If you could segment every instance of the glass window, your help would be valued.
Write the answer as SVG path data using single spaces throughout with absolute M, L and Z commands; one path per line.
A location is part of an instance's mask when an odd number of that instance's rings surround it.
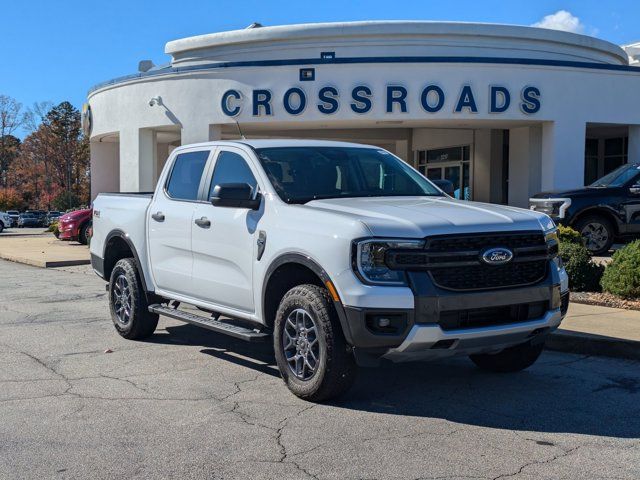
M 637 181 L 640 177 L 640 166 L 631 164 L 627 164 L 620 167 L 597 181 L 590 185 L 592 187 L 621 187 L 631 180 Z
M 218 156 L 215 165 L 214 172 L 209 191 L 209 197 L 211 197 L 215 186 L 230 183 L 244 183 L 249 184 L 254 192 L 257 185 L 257 182 L 249 166 L 241 155 L 227 151 L 222 151 Z
M 168 194 L 171 198 L 183 200 L 197 200 L 199 187 L 202 176 L 210 151 L 197 151 L 178 154 L 174 163 L 166 188 Z
M 368 148 L 346 147 L 283 147 L 258 149 L 260 161 L 280 198 L 289 203 L 305 203 L 314 199 L 391 196 L 441 196 L 440 192 L 436 189 L 423 177 L 397 158 L 383 150 Z

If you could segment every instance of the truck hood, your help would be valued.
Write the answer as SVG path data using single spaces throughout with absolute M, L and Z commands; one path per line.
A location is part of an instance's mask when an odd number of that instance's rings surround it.
M 621 189 L 618 187 L 584 187 L 579 189 L 567 190 L 547 191 L 536 194 L 531 198 L 538 198 L 542 199 L 549 198 L 577 198 L 582 197 L 605 196 L 619 193 Z
M 445 197 L 377 197 L 373 198 L 352 198 L 317 200 L 306 203 L 306 207 L 347 215 L 362 221 L 374 236 L 384 237 L 419 238 L 429 235 L 499 231 L 532 230 L 545 230 L 553 227 L 553 221 L 544 214 L 514 207 L 463 201 Z

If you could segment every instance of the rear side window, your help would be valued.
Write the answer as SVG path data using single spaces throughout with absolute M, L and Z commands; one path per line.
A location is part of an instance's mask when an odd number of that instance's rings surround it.
M 209 151 L 197 151 L 178 154 L 174 163 L 166 189 L 169 196 L 174 199 L 185 200 L 197 200 L 199 187 L 205 166 L 209 155 Z
M 210 198 L 216 185 L 228 183 L 245 183 L 249 184 L 254 192 L 257 185 L 257 182 L 250 168 L 242 156 L 228 151 L 222 151 L 219 155 L 216 162 L 213 176 L 209 192 L 209 198 Z

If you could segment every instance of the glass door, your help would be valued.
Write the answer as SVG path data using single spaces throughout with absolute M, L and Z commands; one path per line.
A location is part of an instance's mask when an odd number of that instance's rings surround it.
M 470 146 L 461 146 L 417 152 L 418 168 L 421 173 L 431 180 L 449 180 L 453 185 L 454 197 L 458 199 L 471 200 L 470 156 Z

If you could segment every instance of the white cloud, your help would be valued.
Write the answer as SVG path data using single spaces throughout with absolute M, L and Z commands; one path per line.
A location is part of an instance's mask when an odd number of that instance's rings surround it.
M 565 31 L 575 33 L 585 33 L 585 26 L 581 23 L 580 19 L 569 12 L 565 10 L 560 10 L 553 14 L 545 16 L 542 20 L 531 25 L 531 26 L 535 27 L 551 29 Z

